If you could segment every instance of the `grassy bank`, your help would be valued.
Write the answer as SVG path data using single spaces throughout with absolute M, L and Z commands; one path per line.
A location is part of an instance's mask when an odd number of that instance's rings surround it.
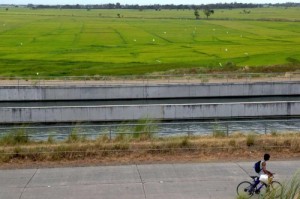
M 47 141 L 40 142 L 30 141 L 30 139 L 20 132 L 19 134 L 5 136 L 0 139 L 0 165 L 6 167 L 10 165 L 35 164 L 59 164 L 63 162 L 65 164 L 98 164 L 148 162 L 181 161 L 206 161 L 229 160 L 243 160 L 255 159 L 261 154 L 267 152 L 271 153 L 273 158 L 299 158 L 300 150 L 300 134 L 289 133 L 283 134 L 259 135 L 251 134 L 235 134 L 228 137 L 221 133 L 216 132 L 213 136 L 208 136 L 172 137 L 166 138 L 156 138 L 147 133 L 128 135 L 121 134 L 110 140 L 108 136 L 104 135 L 94 140 L 87 140 L 86 138 L 73 133 L 64 141 L 57 142 L 50 136 Z

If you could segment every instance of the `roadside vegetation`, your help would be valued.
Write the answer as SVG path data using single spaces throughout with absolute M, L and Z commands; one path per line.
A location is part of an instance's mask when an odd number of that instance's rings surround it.
M 221 72 L 277 72 L 298 71 L 300 66 L 299 35 L 300 31 L 299 14 L 299 7 L 291 8 L 255 8 L 247 10 L 241 9 L 229 9 L 199 10 L 199 20 L 195 20 L 194 10 L 123 10 L 117 9 L 103 10 L 49 9 L 10 8 L 9 10 L 0 9 L 0 38 L 1 42 L 0 59 L 0 76 L 46 76 L 55 77 L 60 76 L 135 75 L 142 75 L 160 72 L 164 74 L 186 72 L 199 74 Z
M 111 139 L 108 134 L 103 134 L 92 140 L 88 139 L 77 131 L 72 131 L 64 141 L 56 141 L 51 135 L 46 141 L 32 141 L 23 130 L 0 137 L 0 166 L 14 164 L 21 165 L 24 163 L 29 164 L 42 164 L 46 162 L 59 163 L 63 162 L 67 163 L 77 161 L 86 164 L 93 162 L 98 164 L 121 163 L 143 162 L 178 161 L 202 161 L 233 160 L 257 158 L 258 154 L 262 154 L 266 152 L 272 153 L 272 157 L 277 158 L 290 158 L 299 157 L 300 151 L 300 133 L 288 133 L 281 134 L 277 133 L 265 135 L 258 135 L 250 132 L 249 134 L 235 133 L 227 136 L 226 133 L 218 131 L 209 136 L 195 136 L 169 137 L 158 137 L 151 133 L 152 130 L 145 125 L 134 130 L 131 134 L 119 133 Z

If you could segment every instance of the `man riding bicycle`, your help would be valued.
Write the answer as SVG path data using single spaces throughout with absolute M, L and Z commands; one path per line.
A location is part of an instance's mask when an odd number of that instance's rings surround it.
M 264 183 L 267 183 L 270 178 L 273 177 L 273 173 L 267 170 L 267 166 L 266 162 L 270 159 L 270 155 L 268 154 L 264 154 L 263 160 L 260 161 L 254 164 L 256 165 L 254 166 L 255 170 L 259 175 L 259 179 L 256 181 L 255 186 L 261 181 Z
M 272 173 L 266 169 L 266 162 L 270 159 L 270 155 L 268 154 L 264 154 L 264 157 L 262 161 L 261 162 L 261 168 L 262 168 L 260 172 L 259 173 L 260 176 L 266 174 L 264 175 L 268 175 L 269 178 L 273 176 L 273 173 Z
M 251 197 L 254 193 L 259 194 L 261 194 L 267 196 L 267 195 L 271 196 L 275 195 L 275 198 L 281 195 L 282 191 L 282 186 L 278 181 L 274 181 L 273 178 L 273 173 L 268 170 L 267 169 L 267 164 L 266 162 L 270 159 L 270 155 L 268 154 L 264 154 L 263 160 L 261 160 L 255 163 L 254 166 L 255 172 L 259 175 L 257 176 L 249 176 L 251 177 L 253 181 L 252 182 L 246 181 L 241 182 L 237 187 L 237 191 L 238 195 L 245 195 Z

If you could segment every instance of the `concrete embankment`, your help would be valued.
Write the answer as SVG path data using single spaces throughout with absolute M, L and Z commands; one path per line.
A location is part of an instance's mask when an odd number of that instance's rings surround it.
M 67 100 L 101 100 L 124 99 L 143 99 L 176 98 L 214 97 L 255 96 L 269 96 L 292 95 L 300 95 L 300 82 L 258 82 L 256 83 L 221 83 L 185 84 L 171 84 L 149 85 L 142 85 L 96 86 L 15 86 L 0 86 L 0 101 L 22 101 Z
M 300 116 L 300 102 L 252 102 L 248 103 L 200 104 L 175 104 L 169 105 L 165 104 L 149 105 L 124 105 L 102 106 L 80 107 L 29 107 L 24 108 L 20 107 L 16 108 L 0 108 L 0 123 L 26 123 L 39 122 L 43 123 L 52 122 L 78 122 L 107 121 L 136 120 L 143 118 L 149 118 L 161 120 L 201 119 L 223 118 L 256 117 L 273 117 Z
M 45 123 L 60 122 L 83 122 L 137 120 L 144 118 L 149 118 L 161 120 L 204 119 L 252 117 L 275 117 L 300 116 L 300 101 L 275 101 L 253 102 L 217 103 L 159 104 L 113 105 L 81 106 L 23 107 L 4 107 L 0 108 L 0 123 L 30 123 L 41 122 Z M 260 83 L 253 83 L 187 84 L 145 85 L 105 86 L 90 86 L 86 87 L 74 86 L 67 87 L 59 86 L 36 86 L 22 87 L 6 86 L 0 87 L 0 101 L 47 101 L 64 100 L 68 101 L 77 100 L 113 100 L 120 99 L 131 100 L 135 99 L 192 98 L 204 98 L 213 97 L 217 98 L 228 97 L 279 96 L 295 96 L 300 95 L 300 82 L 268 82 Z

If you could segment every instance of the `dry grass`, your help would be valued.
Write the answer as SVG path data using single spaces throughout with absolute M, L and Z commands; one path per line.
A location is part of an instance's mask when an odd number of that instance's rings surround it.
M 257 158 L 261 154 L 267 152 L 272 154 L 272 159 L 285 158 L 300 158 L 300 134 L 294 134 L 290 133 L 271 135 L 257 135 L 251 134 L 251 139 L 248 135 L 236 134 L 227 137 L 199 136 L 164 138 L 149 138 L 137 139 L 125 136 L 117 137 L 113 140 L 109 140 L 108 136 L 103 136 L 93 141 L 84 139 L 76 139 L 71 142 L 68 140 L 64 142 L 30 142 L 26 143 L 1 145 L 0 150 L 0 167 L 30 167 L 30 165 L 46 166 L 53 165 L 83 165 L 106 164 L 113 164 L 157 162 L 185 162 L 190 161 L 197 162 L 201 161 L 236 160 L 248 160 Z

